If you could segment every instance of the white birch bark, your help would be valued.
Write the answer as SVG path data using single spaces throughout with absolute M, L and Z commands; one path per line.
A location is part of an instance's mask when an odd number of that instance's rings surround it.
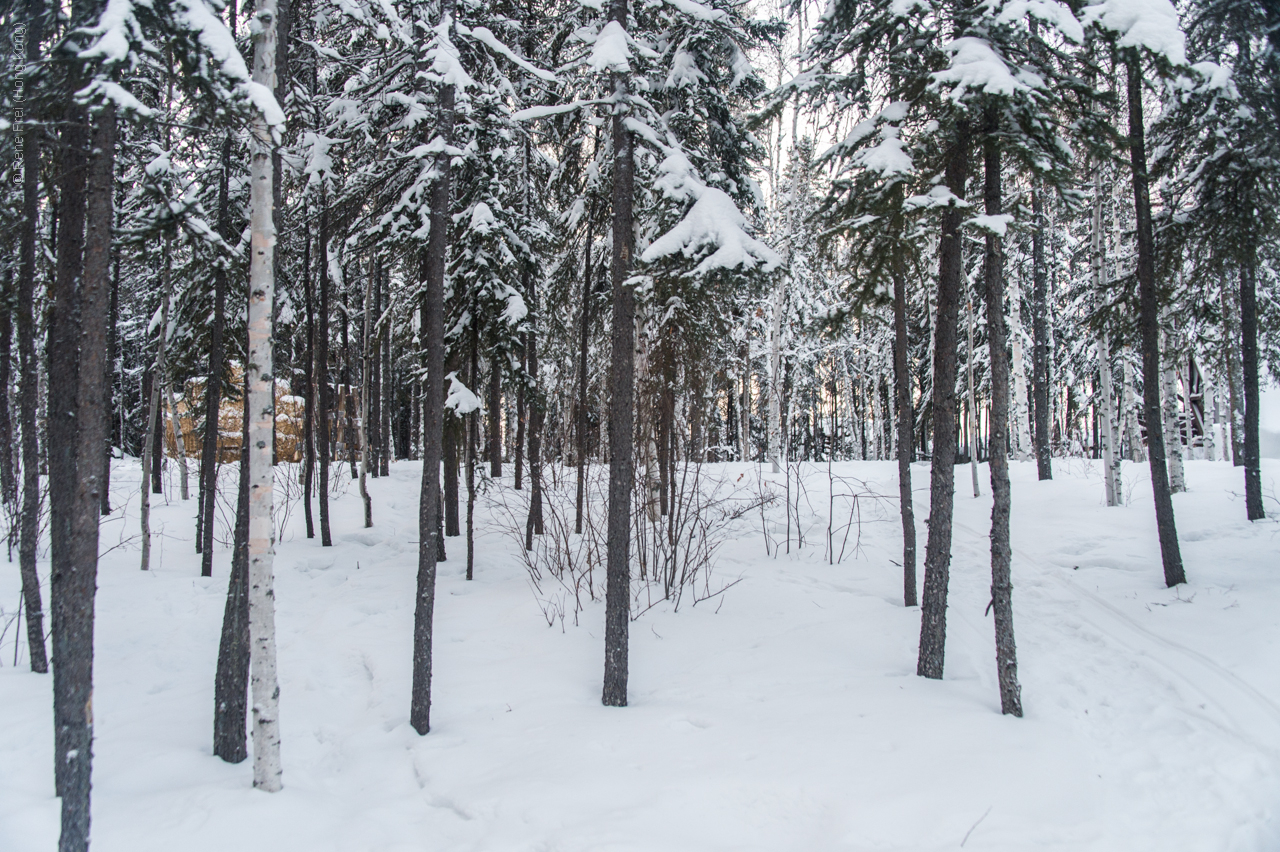
M 750 407 L 751 399 L 750 376 L 750 316 L 744 319 L 744 358 L 742 366 L 742 389 L 739 401 L 740 439 L 740 460 L 745 462 L 750 460 L 749 452 L 750 446 Z
M 1129 440 L 1131 460 L 1135 462 L 1143 462 L 1147 459 L 1137 423 L 1136 396 L 1134 386 L 1134 374 L 1132 360 L 1127 351 L 1123 359 L 1123 416 L 1127 440 Z
M 1014 452 L 1019 461 L 1031 458 L 1031 444 L 1029 418 L 1028 389 L 1022 343 L 1021 308 L 1021 297 L 1019 277 L 1015 275 L 1008 276 L 1010 305 L 1009 330 L 1012 353 L 1011 367 L 1013 380 L 1012 414 L 1014 419 Z
M 981 497 L 977 460 L 976 462 L 977 444 L 976 415 L 977 411 L 973 363 L 974 350 L 973 331 L 973 312 L 972 299 L 967 297 L 967 339 L 968 343 L 967 364 L 968 393 L 966 402 L 968 427 L 970 465 L 971 469 L 974 498 Z
M 1111 370 L 1109 342 L 1105 328 L 1097 336 L 1097 351 L 1099 366 L 1099 431 L 1104 469 L 1104 488 L 1107 507 L 1119 506 L 1121 495 L 1119 454 L 1115 445 L 1115 419 L 1113 405 L 1113 384 Z M 1103 299 L 1103 229 L 1102 190 L 1100 177 L 1095 171 L 1094 188 L 1092 234 L 1092 272 L 1095 290 L 1100 303 Z
M 1204 432 L 1204 456 L 1209 461 L 1216 461 L 1216 437 L 1218 417 L 1217 410 L 1216 388 L 1208 379 L 1206 374 L 1204 382 L 1204 409 L 1205 413 Z
M 249 482 L 250 494 L 248 546 L 250 657 L 254 786 L 272 793 L 282 788 L 274 615 L 273 566 L 273 478 L 272 464 L 274 409 L 272 331 L 274 291 L 273 259 L 276 234 L 273 219 L 272 129 L 260 111 L 254 117 L 251 130 L 250 279 L 247 374 L 249 390 Z M 269 92 L 275 90 L 276 0 L 259 0 L 251 28 L 255 42 L 253 80 Z
M 364 509 L 364 526 L 368 528 L 372 527 L 371 497 L 367 489 L 366 481 L 369 457 L 369 448 L 366 425 L 368 414 L 368 402 L 370 391 L 371 354 L 375 345 L 371 337 L 371 314 L 373 293 L 374 265 L 370 260 L 370 272 L 366 277 L 364 300 L 363 349 L 361 384 L 361 394 L 358 427 L 358 439 L 360 443 L 359 489 Z
M 781 364 L 781 323 L 785 294 L 784 277 L 780 275 L 774 293 L 770 331 L 770 377 L 768 439 L 768 451 L 773 473 L 780 473 L 781 429 L 781 401 L 782 387 Z
M 160 332 L 157 348 L 157 356 L 148 404 L 148 416 L 143 445 L 140 514 L 141 538 L 141 570 L 149 570 L 151 545 L 150 514 L 151 477 L 153 466 L 160 462 L 152 456 L 161 395 L 161 378 L 166 368 L 167 341 L 171 298 L 173 284 L 170 270 L 171 238 L 166 235 L 162 257 L 162 294 Z
M 166 375 L 164 383 L 164 389 L 169 409 L 169 415 L 172 422 L 175 442 L 175 457 L 179 466 L 180 480 L 180 499 L 184 501 L 189 500 L 189 478 L 184 437 L 180 423 L 171 381 Z
M 1176 362 L 1178 356 L 1175 334 L 1171 325 L 1172 319 L 1166 311 L 1165 320 L 1163 367 L 1161 377 L 1162 419 L 1165 432 L 1166 454 L 1169 468 L 1170 488 L 1173 493 L 1185 492 L 1186 488 L 1183 461 L 1183 451 L 1178 411 L 1178 388 Z

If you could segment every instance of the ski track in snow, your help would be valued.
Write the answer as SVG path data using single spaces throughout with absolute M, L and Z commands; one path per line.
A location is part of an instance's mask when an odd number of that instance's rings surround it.
M 1053 483 L 1036 483 L 1034 464 L 1013 464 L 1014 614 L 1026 719 L 1000 717 L 989 601 L 989 496 L 970 498 L 967 470 L 958 467 L 945 680 L 914 677 L 919 612 L 901 607 L 900 529 L 894 500 L 864 499 L 861 529 L 842 563 L 828 566 L 823 549 L 828 502 L 825 465 L 804 465 L 808 497 L 791 523 L 806 528 L 807 546 L 767 557 L 758 513 L 744 517 L 725 544 L 717 576 L 744 579 L 709 607 L 657 608 L 631 624 L 631 706 L 623 711 L 599 707 L 602 605 L 549 630 L 518 560 L 483 496 L 478 505 L 476 581 L 462 581 L 464 540 L 451 537 L 437 592 L 433 730 L 420 738 L 406 725 L 420 467 L 406 462 L 372 482 L 375 528 L 362 530 L 359 497 L 342 476 L 334 503 L 333 549 L 303 539 L 301 509 L 294 505 L 275 565 L 285 791 L 271 795 L 249 789 L 249 763 L 229 767 L 210 755 L 211 684 L 227 574 L 228 551 L 218 544 L 214 579 L 201 579 L 191 546 L 193 502 L 156 505 L 156 571 L 136 571 L 135 462 L 113 472 L 113 495 L 128 507 L 103 523 L 103 564 L 98 598 L 94 850 L 321 852 L 437 850 L 691 852 L 723 850 L 1080 850 L 1084 852 L 1266 852 L 1280 847 L 1280 680 L 1274 662 L 1280 643 L 1280 528 L 1242 522 L 1237 468 L 1190 462 L 1192 493 L 1175 497 L 1190 584 L 1163 590 L 1144 466 L 1126 466 L 1130 506 L 1102 508 L 1100 481 L 1087 463 L 1059 462 Z M 0 651 L 0 851 L 33 852 L 55 847 L 59 812 L 52 791 L 49 679 L 12 668 L 12 630 Z M 843 493 L 857 478 L 882 495 L 897 492 L 893 462 L 837 463 Z M 725 467 L 743 489 L 759 475 L 781 493 L 783 480 L 751 464 Z M 0 604 L 7 614 L 17 601 L 17 565 L 0 570 Z M 928 487 L 915 491 L 922 563 Z M 787 524 L 775 505 L 765 527 L 780 539 Z M 927 483 L 927 466 L 915 465 L 915 484 Z M 850 504 L 836 498 L 837 524 Z

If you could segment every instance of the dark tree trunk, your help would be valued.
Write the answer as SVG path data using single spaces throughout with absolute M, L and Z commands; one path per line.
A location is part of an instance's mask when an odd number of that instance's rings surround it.
M 381 460 L 385 451 L 382 440 L 382 396 L 381 392 L 382 370 L 382 347 L 380 335 L 385 335 L 386 331 L 379 322 L 382 315 L 382 282 L 381 259 L 374 266 L 374 280 L 373 285 L 374 295 L 373 304 L 374 340 L 365 342 L 370 349 L 365 361 L 371 365 L 371 373 L 368 385 L 370 399 L 366 401 L 367 419 L 364 428 L 369 447 L 369 473 L 375 478 L 380 475 Z
M 16 505 L 17 495 L 16 479 L 13 461 L 14 435 L 10 412 L 10 400 L 12 344 L 12 312 L 14 284 L 12 270 L 8 270 L 5 275 L 0 310 L 0 496 L 7 505 Z
M 223 371 L 225 358 L 223 338 L 227 279 L 226 266 L 220 262 L 214 270 L 214 300 L 212 322 L 210 330 L 210 348 L 205 391 L 205 426 L 202 449 L 200 495 L 200 510 L 201 514 L 199 551 L 202 555 L 201 575 L 212 577 L 213 535 L 217 488 L 219 420 Z M 218 230 L 223 239 L 230 242 L 229 179 L 231 164 L 231 138 L 229 134 L 223 139 L 222 166 L 219 177 Z
M 478 457 L 479 409 L 467 414 L 466 457 L 467 514 L 466 521 L 466 578 L 469 582 L 474 576 L 474 520 L 475 498 L 475 473 Z M 472 311 L 473 319 L 471 323 L 468 359 L 468 384 L 472 387 L 478 386 L 479 378 L 478 356 L 479 344 L 478 326 L 475 317 L 478 312 Z
M 528 451 L 529 455 L 530 502 L 526 528 L 526 550 L 532 549 L 534 534 L 542 535 L 544 531 L 541 446 L 545 411 L 545 401 L 540 382 L 537 343 L 538 338 L 539 308 L 536 282 L 527 267 L 522 273 L 523 289 L 529 302 L 531 325 L 526 337 L 529 377 L 529 396 L 527 402 L 529 419 Z M 525 150 L 526 163 L 530 157 L 529 144 L 526 139 Z
M 419 556 L 416 594 L 411 705 L 411 726 L 422 736 L 430 730 L 433 617 L 437 563 L 443 542 L 440 506 L 440 479 L 444 392 L 443 379 L 444 357 L 444 281 L 447 258 L 450 203 L 450 155 L 442 152 L 436 155 L 437 176 L 430 189 L 430 228 L 427 246 L 420 256 L 424 292 L 421 337 L 425 345 L 426 365 L 423 462 L 419 520 Z M 438 117 L 434 134 L 448 145 L 452 141 L 454 117 L 454 87 L 441 84 L 438 95 Z M 443 0 L 440 20 L 451 19 L 453 0 Z
M 1244 452 L 1243 406 L 1244 388 L 1243 369 L 1240 350 L 1240 332 L 1239 315 L 1240 289 L 1224 283 L 1222 290 L 1223 336 L 1223 358 L 1228 388 L 1228 408 L 1230 427 L 1230 452 L 1234 466 L 1241 467 L 1245 465 Z
M 444 523 L 444 536 L 455 537 L 461 535 L 459 504 L 460 497 L 459 490 L 459 449 L 462 442 L 463 422 L 459 415 L 446 413 L 442 436 Z
M 1256 274 L 1256 261 L 1251 250 L 1250 255 L 1242 266 L 1240 294 L 1242 342 L 1241 347 L 1244 399 L 1244 437 L 1243 446 L 1247 517 L 1251 521 L 1265 518 L 1260 467 L 1260 404 Z
M 40 507 L 39 470 L 40 466 L 37 417 L 39 365 L 35 347 L 36 330 L 34 301 L 39 222 L 40 133 L 36 130 L 34 121 L 27 121 L 24 127 L 25 145 L 24 152 L 23 215 L 20 247 L 17 310 L 20 379 L 19 398 L 23 487 L 19 545 L 19 561 L 31 667 L 34 672 L 47 673 L 48 663 L 44 635 L 42 602 L 36 565 Z M 39 62 L 45 9 L 44 0 L 27 0 L 27 62 Z
M 593 231 L 589 220 L 586 236 L 578 369 L 578 392 L 576 426 L 576 459 L 577 471 L 575 517 L 575 533 L 582 534 L 586 481 L 587 436 L 588 422 L 587 409 L 588 373 L 588 355 L 592 290 L 592 253 Z
M 104 416 L 108 423 L 102 458 L 103 472 L 100 513 L 104 518 L 111 514 L 110 496 L 110 479 L 113 441 L 112 434 L 115 419 L 114 400 L 117 386 L 123 389 L 123 377 L 117 383 L 117 367 L 119 363 L 119 333 L 120 252 L 117 246 L 112 247 L 113 268 L 110 293 L 108 328 L 108 348 L 104 379 L 106 391 Z M 121 418 L 123 418 L 124 401 L 121 397 Z M 121 429 L 121 443 L 123 447 L 123 429 Z
M 1004 261 L 1002 239 L 993 233 L 987 233 L 985 240 L 984 278 L 989 349 L 991 385 L 989 467 L 993 500 L 991 533 L 992 607 L 994 611 L 998 678 L 1003 713 L 1021 717 L 1022 711 L 1013 624 L 1012 601 L 1010 526 L 1011 494 L 1008 465 L 1009 437 L 1010 373 L 1004 315 Z M 1000 102 L 994 102 L 987 107 L 984 147 L 985 184 L 984 190 L 985 214 L 998 217 L 1002 212 L 999 133 Z
M 56 434 L 50 434 L 51 478 L 51 505 L 51 581 L 57 781 L 62 803 L 60 852 L 87 850 L 89 840 L 92 731 L 93 635 L 102 479 L 100 457 L 107 429 L 103 379 L 105 371 L 116 119 L 113 107 L 102 108 L 95 118 L 91 136 L 87 131 L 85 110 L 70 106 L 63 132 L 62 192 L 64 232 L 60 233 L 55 298 L 60 316 L 50 322 L 51 373 L 60 379 L 50 383 L 50 426 L 60 421 Z M 57 385 L 67 386 L 55 395 Z
M 308 231 L 304 238 L 304 249 L 302 281 L 303 285 L 305 320 L 304 412 L 303 438 L 304 442 L 303 501 L 306 537 L 310 539 L 316 537 L 311 497 L 314 484 L 316 460 L 316 329 L 314 313 L 314 289 L 311 274 L 311 239 Z
M 628 634 L 630 615 L 630 570 L 629 561 L 634 417 L 634 350 L 635 300 L 633 288 L 627 282 L 633 250 L 634 155 L 632 134 L 625 126 L 623 112 L 615 112 L 612 119 L 614 166 L 612 201 L 613 250 L 610 270 L 613 293 L 613 315 L 611 325 L 611 347 L 609 421 L 610 466 L 607 535 L 607 571 L 604 681 L 602 699 L 605 706 L 626 706 L 628 677 Z M 609 18 L 626 27 L 628 0 L 614 0 Z M 613 81 L 617 102 L 626 102 L 629 82 L 625 73 L 617 73 Z
M 383 364 L 382 370 L 381 413 L 378 427 L 380 435 L 380 475 L 389 476 L 389 462 L 394 450 L 391 434 L 390 414 L 393 396 L 391 349 L 391 320 L 389 316 L 383 330 L 381 341 L 382 355 L 381 360 Z M 389 303 L 389 271 L 382 267 L 382 290 L 387 293 Z
M 1154 242 L 1150 203 L 1141 94 L 1140 58 L 1131 50 L 1127 59 L 1127 90 L 1129 105 L 1129 142 L 1134 194 L 1138 257 L 1137 268 L 1140 302 L 1140 331 L 1142 344 L 1145 423 L 1148 437 L 1149 463 L 1165 579 L 1168 587 L 1186 582 L 1176 530 L 1166 458 L 1160 395 L 1161 370 L 1159 308 L 1155 277 Z
M 1044 251 L 1045 227 L 1042 190 L 1037 186 L 1032 192 L 1033 223 L 1032 238 L 1033 300 L 1033 380 L 1032 385 L 1034 429 L 1033 442 L 1036 454 L 1038 475 L 1039 480 L 1052 479 L 1049 391 L 1051 383 L 1049 357 L 1048 273 Z
M 491 476 L 496 479 L 502 476 L 502 443 L 501 428 L 502 422 L 501 389 L 502 370 L 501 365 L 502 356 L 496 349 L 490 360 L 490 369 L 488 403 L 488 450 Z
M 341 316 L 341 359 L 340 382 L 346 389 L 342 396 L 343 436 L 343 446 L 346 451 L 352 481 L 358 477 L 357 464 L 356 430 L 354 425 L 355 403 L 355 386 L 349 335 L 350 310 L 349 289 L 349 270 L 344 268 Z
M 916 536 L 910 467 L 914 448 L 914 417 L 908 360 L 909 345 L 906 312 L 906 282 L 900 259 L 895 259 L 893 268 L 894 278 L 894 368 L 897 423 L 897 455 L 901 522 L 903 533 L 903 559 L 904 607 L 917 606 L 916 556 Z
M 526 351 L 528 359 L 529 388 L 526 403 L 529 424 L 528 437 L 530 500 L 526 524 L 525 548 L 531 551 L 533 544 L 533 534 L 542 534 L 543 526 L 541 480 L 541 432 L 543 407 L 541 391 L 538 381 L 537 333 L 531 330 L 526 336 Z M 526 293 L 533 294 L 533 286 L 526 275 Z M 536 312 L 536 296 L 530 299 L 535 305 Z
M 943 676 L 945 649 L 947 597 L 951 546 L 957 415 L 956 406 L 958 305 L 964 288 L 961 228 L 963 210 L 951 205 L 942 215 L 935 331 L 935 347 L 932 404 L 933 444 L 931 471 L 929 531 L 927 540 L 921 620 L 921 634 L 917 674 L 938 680 Z M 965 198 L 970 156 L 970 133 L 966 119 L 960 119 L 955 129 L 945 168 L 946 185 L 957 198 Z
M 315 416 L 318 427 L 317 438 L 319 454 L 319 473 L 318 496 L 322 546 L 332 546 L 329 505 L 329 469 L 332 450 L 329 419 L 332 411 L 328 380 L 329 364 L 329 329 L 328 210 L 327 197 L 322 189 L 318 255 L 319 313 L 315 339 L 315 354 L 314 367 L 319 406 Z
M 443 413 L 442 449 L 443 469 L 443 535 L 456 538 L 462 534 L 460 507 L 460 470 L 464 460 L 468 424 L 464 416 L 455 409 Z M 461 358 L 461 346 L 455 345 L 448 348 L 444 370 L 445 375 L 454 374 L 466 375 Z M 454 313 L 459 295 L 455 293 L 453 299 L 455 303 L 446 308 L 446 313 Z
M 234 531 L 232 563 L 224 613 L 215 680 L 214 754 L 230 763 L 239 763 L 246 759 L 246 722 L 250 653 L 248 590 L 248 526 L 249 522 L 248 425 L 250 420 L 247 383 L 243 393 L 242 434 L 237 509 Z
M 657 393 L 656 444 L 658 468 L 659 514 L 664 517 L 667 513 L 671 482 L 671 436 L 674 417 L 674 393 L 672 388 L 673 380 L 669 373 L 673 367 L 668 346 L 663 345 L 658 358 L 658 373 L 661 384 Z
M 55 276 L 48 310 L 47 375 L 60 379 L 49 382 L 46 415 L 52 569 L 51 586 L 55 714 L 55 775 L 57 794 L 72 802 L 80 792 L 67 780 L 70 775 L 83 776 L 83 793 L 88 794 L 89 750 L 78 751 L 74 764 L 66 759 L 69 751 L 90 745 L 90 723 L 86 710 L 91 678 L 91 655 L 84 655 L 84 640 L 93 634 L 84 630 L 83 573 L 74 562 L 73 518 L 76 486 L 77 404 L 79 357 L 78 296 L 83 267 L 88 131 L 86 111 L 73 102 L 74 86 L 68 93 L 58 159 L 60 184 Z M 86 610 L 91 624 L 92 608 Z
M 523 486 L 524 451 L 526 428 L 527 409 L 525 388 L 527 373 L 527 345 L 522 343 L 521 356 L 521 367 L 516 395 L 516 442 L 513 461 L 514 469 L 514 482 L 513 487 L 517 490 L 522 490 Z M 527 340 L 527 335 L 523 335 L 522 340 Z
M 152 443 L 152 460 L 150 473 L 152 494 L 163 495 L 163 468 L 165 461 L 164 447 L 165 429 L 165 420 L 163 402 L 157 407 L 151 435 Z M 153 369 L 151 373 L 152 389 L 152 395 L 163 392 L 156 390 L 155 383 L 164 381 L 161 373 Z

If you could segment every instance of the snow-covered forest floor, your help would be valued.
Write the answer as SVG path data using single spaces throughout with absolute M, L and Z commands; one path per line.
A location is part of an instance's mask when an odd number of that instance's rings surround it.
M 920 611 L 901 606 L 900 531 L 894 502 L 861 497 L 861 542 L 833 566 L 824 551 L 827 467 L 806 464 L 805 547 L 769 556 L 758 511 L 735 522 L 711 582 L 742 581 L 698 606 L 656 607 L 631 625 L 631 707 L 601 707 L 603 603 L 550 628 L 511 541 L 485 497 L 478 506 L 476 579 L 464 581 L 464 540 L 450 538 L 437 597 L 433 731 L 419 738 L 407 724 L 420 465 L 396 462 L 389 478 L 370 480 L 376 526 L 365 530 L 354 484 L 334 503 L 334 548 L 304 538 L 300 507 L 295 504 L 275 562 L 285 790 L 275 796 L 252 790 L 250 764 L 229 765 L 211 756 L 213 675 L 230 562 L 223 544 L 211 579 L 202 579 L 192 545 L 194 502 L 159 505 L 152 521 L 162 530 L 149 574 L 137 570 L 137 463 L 119 461 L 111 479 L 117 512 L 103 524 L 96 635 L 93 848 L 102 852 L 501 850 L 1098 850 L 1268 850 L 1280 842 L 1280 524 L 1245 522 L 1240 469 L 1225 463 L 1189 462 L 1189 493 L 1174 496 L 1189 584 L 1163 589 L 1146 467 L 1124 464 L 1128 507 L 1104 507 L 1099 463 L 1057 458 L 1052 482 L 1036 482 L 1034 463 L 1012 464 L 1015 619 L 1026 719 L 1000 716 L 989 602 L 988 494 L 972 499 L 967 468 L 959 466 L 945 680 L 915 676 Z M 59 813 L 52 780 L 51 680 L 15 665 L 12 623 L 0 644 L 0 850 L 42 852 L 56 846 Z M 834 472 L 879 494 L 896 494 L 894 464 L 838 463 Z M 2 562 L 0 596 L 5 624 L 17 607 L 17 563 Z M 752 464 L 714 468 L 742 489 L 776 478 Z M 928 504 L 927 465 L 913 467 L 922 553 Z M 1280 461 L 1263 460 L 1263 479 L 1273 516 Z M 781 503 L 768 509 L 770 536 L 783 537 Z M 834 504 L 840 524 L 851 506 L 841 497 Z

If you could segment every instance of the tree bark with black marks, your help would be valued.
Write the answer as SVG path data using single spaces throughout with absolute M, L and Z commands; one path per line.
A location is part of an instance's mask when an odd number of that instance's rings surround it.
M 933 449 L 931 467 L 929 532 L 927 538 L 921 619 L 921 633 L 917 672 L 921 676 L 940 680 L 944 670 L 947 595 L 948 589 L 954 496 L 954 469 L 957 439 L 957 329 L 959 304 L 964 285 L 961 226 L 964 216 L 961 208 L 952 204 L 942 213 L 935 329 L 932 410 Z M 945 184 L 957 199 L 964 199 L 969 169 L 970 151 L 970 131 L 967 119 L 959 118 L 954 129 L 945 163 Z
M 423 410 L 424 425 L 423 466 L 419 515 L 419 553 L 416 595 L 410 723 L 417 733 L 424 735 L 430 731 L 433 618 L 437 564 L 443 542 L 440 506 L 440 476 L 444 403 L 444 282 L 448 248 L 448 231 L 450 207 L 450 155 L 443 150 L 435 155 L 436 177 L 430 188 L 430 221 L 427 247 L 420 252 L 421 276 L 424 287 L 421 338 L 425 346 L 426 373 Z M 434 136 L 447 148 L 453 137 L 455 91 L 452 84 L 441 83 L 437 97 L 437 118 Z M 444 0 L 440 9 L 441 22 L 451 22 L 455 0 Z
M 1223 318 L 1223 358 L 1228 387 L 1228 408 L 1230 427 L 1230 443 L 1233 466 L 1244 467 L 1244 383 L 1240 344 L 1241 338 L 1239 316 L 1240 288 L 1228 284 L 1223 284 L 1221 299 Z
M 1144 413 L 1147 432 L 1150 470 L 1165 580 L 1169 587 L 1186 582 L 1176 530 L 1166 458 L 1160 395 L 1161 367 L 1159 308 L 1155 277 L 1154 241 L 1145 146 L 1145 133 L 1143 121 L 1140 59 L 1134 50 L 1130 50 L 1126 59 L 1130 157 L 1134 195 L 1138 257 L 1137 264 L 1140 304 L 1139 326 L 1142 344 Z
M 272 153 L 277 139 L 264 114 L 255 112 L 250 127 L 250 246 L 248 320 L 248 342 L 246 366 L 249 406 L 249 480 L 248 571 L 251 701 L 254 787 L 271 793 L 282 789 L 273 582 L 274 530 L 272 515 L 274 481 L 273 470 L 275 443 L 275 383 L 273 342 L 275 279 L 274 248 L 278 239 L 273 214 L 273 182 Z M 275 89 L 276 0 L 258 0 L 255 13 L 253 73 L 254 82 L 269 89 Z
M 1042 189 L 1037 185 L 1032 191 L 1032 209 L 1033 215 L 1032 250 L 1033 300 L 1034 309 L 1033 324 L 1033 381 L 1032 385 L 1034 426 L 1034 440 L 1039 480 L 1052 479 L 1049 390 L 1051 383 L 1049 357 L 1048 271 L 1045 256 L 1045 219 Z
M 991 600 L 994 613 L 998 680 L 1003 714 L 1021 717 L 1023 713 L 1017 671 L 1017 658 L 1013 624 L 1010 533 L 1011 493 L 1008 463 L 1009 447 L 1010 371 L 1004 313 L 1004 260 L 1002 238 L 992 231 L 985 235 L 984 278 L 990 366 L 991 398 L 989 434 L 989 470 L 993 501 L 991 520 Z M 1000 111 L 999 101 L 986 107 L 986 132 L 984 140 L 984 203 L 986 216 L 1002 215 L 1001 157 L 998 138 Z
M 617 71 L 613 76 L 615 108 L 611 118 L 614 158 L 612 197 L 613 246 L 610 272 L 613 295 L 613 314 L 611 325 L 610 395 L 608 428 L 610 461 L 608 493 L 606 618 L 605 631 L 605 668 L 602 701 L 605 706 L 626 706 L 629 668 L 628 637 L 630 614 L 630 572 L 631 496 L 633 481 L 635 302 L 634 288 L 627 281 L 633 254 L 634 137 L 625 124 L 625 112 L 620 108 L 629 98 L 629 75 Z M 628 14 L 628 0 L 613 0 L 609 18 L 625 28 Z

